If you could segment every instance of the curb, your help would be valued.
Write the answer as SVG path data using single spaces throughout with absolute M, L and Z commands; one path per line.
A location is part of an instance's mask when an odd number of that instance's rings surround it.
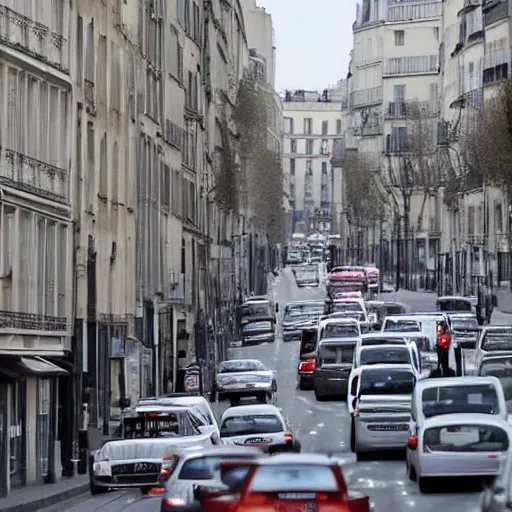
M 2 509 L 2 512 L 36 512 L 41 509 L 43 509 L 84 494 L 88 493 L 89 489 L 89 482 L 75 487 L 61 491 L 51 496 L 37 498 Z

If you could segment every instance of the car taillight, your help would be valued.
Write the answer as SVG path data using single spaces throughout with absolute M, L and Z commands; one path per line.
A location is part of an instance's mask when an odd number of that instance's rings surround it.
M 305 361 L 302 361 L 299 366 L 299 371 L 306 372 L 313 372 L 315 369 L 315 360 L 309 360 Z
M 284 436 L 285 441 L 288 442 L 292 442 L 293 440 L 293 435 L 290 433 L 285 433 Z
M 161 468 L 160 475 L 163 477 L 167 477 L 169 476 L 171 472 L 170 469 L 165 468 Z
M 407 444 L 408 448 L 412 450 L 416 450 L 418 445 L 418 440 L 417 436 L 413 435 L 409 436 Z
M 179 498 L 168 498 L 162 500 L 162 511 L 164 508 L 164 506 L 167 507 L 183 506 L 187 504 L 186 503 L 183 499 Z

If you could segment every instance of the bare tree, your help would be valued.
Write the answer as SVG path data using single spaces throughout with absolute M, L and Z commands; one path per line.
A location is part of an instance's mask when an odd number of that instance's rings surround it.
M 485 178 L 492 184 L 505 187 L 509 189 L 512 185 L 512 80 L 508 79 L 502 83 L 500 90 L 495 97 L 488 100 L 480 113 L 476 130 L 470 141 L 471 155 L 478 163 Z

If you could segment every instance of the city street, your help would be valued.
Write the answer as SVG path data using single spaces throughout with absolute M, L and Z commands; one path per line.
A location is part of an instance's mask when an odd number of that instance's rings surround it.
M 417 485 L 406 478 L 404 460 L 397 456 L 381 457 L 373 461 L 357 463 L 349 447 L 349 419 L 345 403 L 338 401 L 317 403 L 312 391 L 299 391 L 296 387 L 296 374 L 299 347 L 297 342 L 284 343 L 278 339 L 275 344 L 232 349 L 232 358 L 257 358 L 270 368 L 277 371 L 278 379 L 277 404 L 281 407 L 293 426 L 296 437 L 301 441 L 304 452 L 332 453 L 344 460 L 344 474 L 351 488 L 369 494 L 377 512 L 403 512 L 407 511 L 428 512 L 439 509 L 449 512 L 471 512 L 479 510 L 479 494 L 475 492 L 451 492 L 441 489 L 439 493 L 431 495 L 421 495 Z M 111 492 L 106 495 L 97 497 L 86 495 L 44 510 L 44 512 L 90 512 L 94 511 L 109 512 L 158 512 L 160 498 L 142 497 L 138 490 L 131 492 Z M 321 297 L 322 289 L 297 289 L 290 270 L 286 269 L 276 280 L 274 289 L 275 299 L 282 307 L 288 301 Z M 414 310 L 433 310 L 436 295 L 403 291 L 385 295 L 391 300 L 409 301 Z

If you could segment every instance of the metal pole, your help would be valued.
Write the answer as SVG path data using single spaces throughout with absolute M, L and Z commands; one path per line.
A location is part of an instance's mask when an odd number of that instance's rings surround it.
M 384 258 L 383 235 L 383 226 L 384 222 L 382 217 L 380 223 L 380 229 L 379 252 L 379 268 L 380 272 L 379 279 L 379 293 L 381 293 L 383 289 L 384 277 L 384 270 L 385 266 L 383 263 Z

